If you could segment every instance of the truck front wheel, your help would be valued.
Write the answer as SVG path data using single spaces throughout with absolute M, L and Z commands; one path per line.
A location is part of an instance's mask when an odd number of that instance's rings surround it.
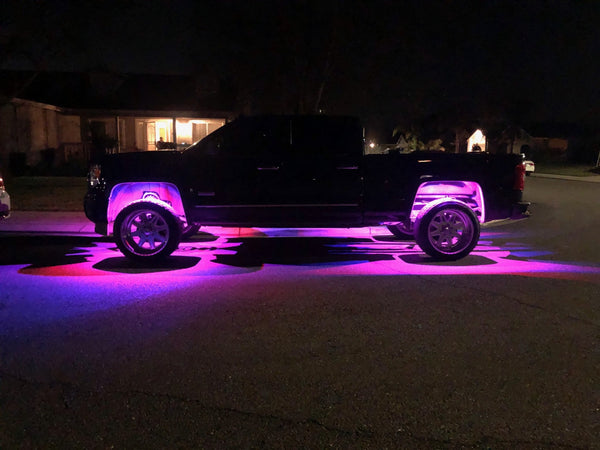
M 421 217 L 417 218 L 415 225 L 415 236 L 417 244 L 427 254 L 437 260 L 449 261 L 461 259 L 469 254 L 478 243 L 480 232 L 479 222 L 473 211 L 468 206 L 458 203 L 448 202 L 435 205 Z
M 171 254 L 179 245 L 181 231 L 174 216 L 161 206 L 148 202 L 140 202 L 129 205 L 118 214 L 114 224 L 114 233 L 117 246 L 125 256 L 131 259 L 143 262 L 153 262 L 164 258 Z

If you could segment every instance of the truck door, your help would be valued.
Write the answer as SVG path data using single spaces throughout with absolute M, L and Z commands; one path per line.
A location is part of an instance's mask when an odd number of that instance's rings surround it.
M 222 127 L 185 152 L 187 177 L 189 188 L 188 198 L 193 212 L 193 220 L 206 225 L 213 224 L 258 225 L 269 222 L 274 211 L 273 206 L 277 199 L 273 193 L 277 192 L 281 183 L 279 170 L 282 164 L 281 149 L 282 145 L 289 145 L 289 120 L 282 117 L 249 117 L 239 119 Z
M 206 225 L 215 224 L 300 226 L 338 224 L 350 226 L 361 224 L 362 178 L 362 128 L 351 119 L 334 119 L 321 116 L 260 116 L 239 119 L 221 128 L 185 152 L 188 189 L 186 193 L 193 220 Z
M 336 223 L 356 225 L 361 222 L 362 185 L 361 164 L 363 145 L 362 128 L 356 120 L 351 118 L 316 116 L 295 116 L 291 120 L 290 146 L 286 148 L 287 152 L 279 169 L 279 185 L 277 190 L 278 202 L 286 208 L 288 217 L 293 216 L 296 223 L 318 225 Z
M 248 127 L 244 121 L 234 121 L 222 127 L 199 142 L 184 153 L 185 190 L 182 194 L 186 200 L 186 209 L 193 221 L 204 225 L 217 224 L 239 224 L 244 217 L 245 210 L 242 205 L 254 204 L 257 200 L 255 188 L 256 180 L 254 162 L 249 160 Z

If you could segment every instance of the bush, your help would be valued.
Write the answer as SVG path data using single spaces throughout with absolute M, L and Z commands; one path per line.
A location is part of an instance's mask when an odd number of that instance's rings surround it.
M 27 163 L 26 165 L 27 158 L 25 153 L 21 152 L 11 152 L 9 155 L 9 171 L 11 175 L 16 176 L 22 176 L 26 174 L 27 170 Z
M 573 148 L 568 150 L 568 160 L 569 162 L 585 164 L 596 164 L 598 157 L 598 151 L 600 147 L 600 144 L 596 142 L 585 142 L 574 146 Z
M 60 176 L 77 177 L 86 176 L 88 170 L 87 166 L 84 162 L 80 161 L 69 161 L 55 168 L 50 175 L 55 176 Z
M 11 196 L 12 205 L 14 210 L 60 211 L 83 211 L 83 199 L 87 189 L 87 185 L 86 178 L 81 176 L 77 177 L 42 177 L 23 176 L 10 179 L 9 191 Z

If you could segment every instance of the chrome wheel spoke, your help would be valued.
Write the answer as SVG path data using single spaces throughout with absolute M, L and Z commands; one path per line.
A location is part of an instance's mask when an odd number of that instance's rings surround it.
M 434 246 L 440 250 L 447 251 L 452 251 L 456 248 L 459 248 L 469 241 L 470 235 L 472 232 L 466 221 L 459 212 L 451 210 L 442 210 L 433 218 L 430 224 L 428 232 L 430 241 Z
M 164 218 L 152 211 L 139 211 L 124 222 L 125 234 L 128 238 L 129 246 L 136 252 L 154 252 L 163 248 L 169 240 L 169 227 Z

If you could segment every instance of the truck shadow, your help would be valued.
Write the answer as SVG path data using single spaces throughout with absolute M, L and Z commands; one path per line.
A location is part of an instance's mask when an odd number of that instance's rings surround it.
M 99 262 L 93 265 L 94 269 L 110 272 L 123 273 L 153 273 L 173 271 L 187 269 L 191 268 L 198 264 L 201 258 L 189 256 L 170 256 L 157 263 L 143 263 L 129 260 L 123 256 L 117 257 L 106 258 Z
M 27 264 L 33 268 L 70 264 L 75 264 L 85 262 L 99 242 L 110 242 L 108 238 L 65 235 L 36 235 L 25 234 L 21 235 L 0 235 L 0 265 L 20 265 Z
M 91 263 L 91 268 L 100 271 L 118 273 L 154 273 L 190 269 L 197 265 L 201 260 L 233 268 L 257 270 L 266 264 L 295 266 L 342 265 L 398 260 L 412 265 L 476 266 L 495 264 L 493 260 L 480 255 L 470 255 L 458 261 L 446 262 L 436 261 L 424 254 L 414 242 L 398 240 L 388 235 L 364 237 L 338 237 L 316 236 L 287 237 L 263 236 L 219 238 L 206 232 L 181 243 L 178 250 L 166 259 L 157 263 L 145 264 L 129 260 L 120 253 L 110 238 L 97 237 L 28 235 L 14 235 L 0 236 L 0 265 L 26 265 L 20 272 L 33 274 L 38 269 L 60 266 L 65 267 Z
M 260 267 L 265 264 L 308 266 L 338 264 L 338 265 L 399 260 L 409 264 L 466 266 L 495 264 L 495 261 L 480 255 L 470 255 L 458 261 L 437 261 L 423 253 L 413 241 L 404 241 L 389 235 L 377 235 L 369 237 L 240 237 L 226 239 L 220 247 L 216 242 L 207 248 L 197 244 L 207 241 L 209 235 L 204 235 L 194 244 L 194 240 L 181 245 L 180 250 L 191 252 L 201 250 L 213 252 L 212 261 L 216 263 L 236 267 Z
M 28 234 L 12 235 L 0 235 L 0 265 L 10 265 L 25 266 L 18 271 L 21 273 L 47 275 L 48 271 L 40 270 L 54 267 L 73 268 L 81 264 L 87 263 L 96 257 L 98 253 L 108 251 L 116 256 L 102 259 L 99 263 L 92 265 L 96 269 L 115 272 L 132 273 L 145 273 L 178 270 L 193 267 L 201 260 L 198 256 L 181 256 L 168 258 L 159 264 L 152 265 L 133 262 L 121 255 L 111 238 L 64 235 L 38 235 Z M 63 275 L 69 275 L 69 270 L 58 272 Z M 74 270 L 73 274 L 80 273 Z
M 269 237 L 267 238 L 240 238 L 228 239 L 226 243 L 235 245 L 235 251 L 227 254 L 216 254 L 213 262 L 238 267 L 254 267 L 266 264 L 291 265 L 346 264 L 361 262 L 370 262 L 395 259 L 388 248 L 374 248 L 370 246 L 374 241 L 357 238 L 302 237 Z
M 181 244 L 177 252 L 161 262 L 150 265 L 133 262 L 121 257 L 107 258 L 93 265 L 95 269 L 107 271 L 132 273 L 165 271 L 191 268 L 201 260 L 208 261 L 219 265 L 242 269 L 259 269 L 265 265 L 304 266 L 343 265 L 400 260 L 408 264 L 425 265 L 477 266 L 495 264 L 495 261 L 480 255 L 470 255 L 458 261 L 445 262 L 437 261 L 422 253 L 415 243 L 382 236 L 373 238 L 311 237 L 251 237 L 229 238 L 217 241 L 205 237 L 188 241 Z

